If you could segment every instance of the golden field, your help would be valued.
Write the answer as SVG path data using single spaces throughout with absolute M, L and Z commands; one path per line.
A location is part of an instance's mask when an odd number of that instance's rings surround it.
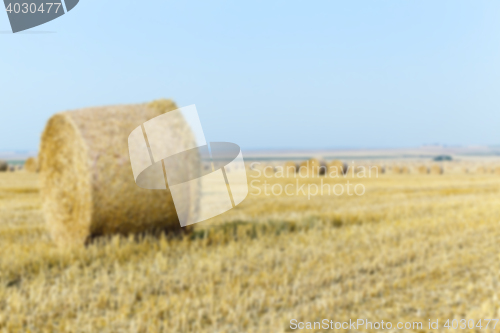
M 427 331 L 428 319 L 439 320 L 441 330 L 446 319 L 467 319 L 500 318 L 500 247 L 500 176 L 491 174 L 397 175 L 381 175 L 377 178 L 350 180 L 367 186 L 363 196 L 334 195 L 312 196 L 309 201 L 306 195 L 257 195 L 254 187 L 266 181 L 271 184 L 296 184 L 297 178 L 258 178 L 245 202 L 226 214 L 195 226 L 194 233 L 182 238 L 115 238 L 82 248 L 66 249 L 55 247 L 46 229 L 40 207 L 38 174 L 18 173 L 0 173 L 0 332 L 289 332 L 291 318 L 301 322 L 320 321 L 325 318 L 337 321 L 362 318 L 372 321 L 423 322 L 423 331 Z M 345 183 L 346 179 L 323 178 L 298 179 L 300 184 Z

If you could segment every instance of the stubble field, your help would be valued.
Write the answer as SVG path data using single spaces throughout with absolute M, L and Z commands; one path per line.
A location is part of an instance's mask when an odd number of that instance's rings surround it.
M 265 180 L 271 184 L 296 184 L 296 178 L 253 178 L 252 192 L 242 204 L 222 216 L 195 226 L 194 234 L 180 238 L 115 238 L 82 248 L 62 249 L 55 246 L 46 230 L 40 207 L 37 175 L 20 172 L 0 174 L 0 332 L 291 332 L 290 321 L 311 322 L 329 319 L 336 321 L 363 318 L 371 321 L 422 322 L 426 332 L 428 319 L 439 320 L 441 330 L 446 319 L 500 318 L 499 281 L 500 267 L 500 175 L 386 175 L 361 181 L 367 189 L 363 196 L 308 195 L 256 195 Z M 301 184 L 319 183 L 322 179 L 298 179 Z M 324 179 L 328 183 L 341 183 L 346 179 Z

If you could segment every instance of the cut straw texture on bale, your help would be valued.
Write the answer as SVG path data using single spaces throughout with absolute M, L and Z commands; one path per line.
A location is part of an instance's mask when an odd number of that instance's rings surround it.
M 146 104 L 99 107 L 55 114 L 49 121 L 42 136 L 39 159 L 41 170 L 40 179 L 45 219 L 55 241 L 61 245 L 77 244 L 82 245 L 95 237 L 105 235 L 139 233 L 163 230 L 179 230 L 180 226 L 170 191 L 166 190 L 149 190 L 138 187 L 134 180 L 128 149 L 128 135 L 136 128 L 148 120 L 169 111 L 177 109 L 175 103 L 169 100 L 161 100 Z M 184 119 L 178 119 L 165 129 L 172 139 L 164 144 L 186 147 L 192 146 L 195 139 Z
M 35 173 L 39 172 L 39 168 L 38 159 L 34 157 L 30 157 L 25 161 L 24 168 L 27 172 Z

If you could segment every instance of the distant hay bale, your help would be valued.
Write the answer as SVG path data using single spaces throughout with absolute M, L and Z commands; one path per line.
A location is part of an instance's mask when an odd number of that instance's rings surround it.
M 312 158 L 307 161 L 300 163 L 299 167 L 298 172 L 300 176 L 305 176 L 307 177 L 312 176 L 312 177 L 320 175 L 325 175 L 326 171 L 326 164 L 325 162 L 315 158 Z
M 484 174 L 488 173 L 488 168 L 485 166 L 478 166 L 476 169 L 476 173 L 479 174 Z
M 109 106 L 84 109 L 56 114 L 48 122 L 42 135 L 39 158 L 41 171 L 40 176 L 41 194 L 45 219 L 55 242 L 60 245 L 83 244 L 98 236 L 117 234 L 134 234 L 162 230 L 182 231 L 176 212 L 170 190 L 151 190 L 138 187 L 134 180 L 128 149 L 128 137 L 132 131 L 145 122 L 166 112 L 177 109 L 175 103 L 169 100 L 160 100 L 146 104 Z M 180 115 L 166 131 L 171 139 L 166 144 L 178 147 L 192 147 L 195 139 L 188 125 Z M 195 194 L 187 193 L 187 198 L 194 200 Z
M 17 168 L 16 165 L 13 165 L 9 164 L 8 167 L 8 171 L 11 172 L 16 172 Z
M 444 170 L 442 166 L 441 165 L 433 164 L 429 169 L 429 173 L 432 174 L 436 175 L 440 175 L 444 173 Z
M 368 165 L 367 168 L 368 171 L 373 178 L 373 174 L 371 174 L 376 172 L 377 176 L 378 175 L 384 174 L 386 171 L 385 167 L 380 165 Z
M 493 170 L 494 174 L 500 175 L 500 166 L 496 166 Z
M 269 177 L 273 176 L 276 170 L 275 166 L 270 163 L 262 163 L 261 166 L 261 171 L 264 176 Z
M 259 162 L 253 162 L 249 164 L 249 169 L 250 171 L 254 171 L 256 172 L 255 176 L 259 175 L 263 175 L 269 177 L 270 177 L 275 173 L 276 169 L 273 165 L 269 163 Z
M 297 163 L 292 161 L 287 161 L 283 166 L 283 172 L 285 175 L 289 175 L 294 174 L 296 173 L 298 169 L 298 165 Z
M 366 170 L 368 166 L 366 165 L 359 165 L 355 166 L 355 172 L 360 172 L 358 171 Z
M 7 172 L 9 169 L 8 163 L 6 161 L 0 160 L 0 172 Z
M 249 169 L 252 170 L 263 170 L 265 166 L 266 165 L 260 162 L 253 162 L 249 164 Z
M 333 160 L 327 164 L 327 171 L 328 175 L 336 176 L 337 175 L 344 175 L 347 173 L 348 169 L 348 164 L 343 162 L 339 160 Z
M 417 167 L 417 172 L 420 174 L 427 174 L 429 173 L 429 169 L 428 167 L 424 165 L 421 165 Z
M 409 168 L 406 166 L 394 166 L 393 169 L 393 173 L 396 174 L 409 174 L 410 172 Z
M 34 157 L 31 157 L 27 159 L 24 165 L 24 169 L 28 172 L 35 173 L 39 172 L 39 170 L 38 159 Z

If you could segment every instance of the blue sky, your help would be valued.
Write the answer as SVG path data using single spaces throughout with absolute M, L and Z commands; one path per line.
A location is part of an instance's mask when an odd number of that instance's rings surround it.
M 58 19 L 30 30 L 43 33 L 0 34 L 0 149 L 37 149 L 40 135 L 47 119 L 55 112 L 90 106 L 143 102 L 162 97 L 172 97 L 180 107 L 196 103 L 208 141 L 234 141 L 244 149 L 281 148 L 292 149 L 406 147 L 435 143 L 450 145 L 492 145 L 500 143 L 500 93 L 500 1 L 423 0 L 335 1 L 149 1 L 145 2 L 81 0 L 75 9 Z M 10 31 L 6 13 L 0 15 L 0 32 Z

